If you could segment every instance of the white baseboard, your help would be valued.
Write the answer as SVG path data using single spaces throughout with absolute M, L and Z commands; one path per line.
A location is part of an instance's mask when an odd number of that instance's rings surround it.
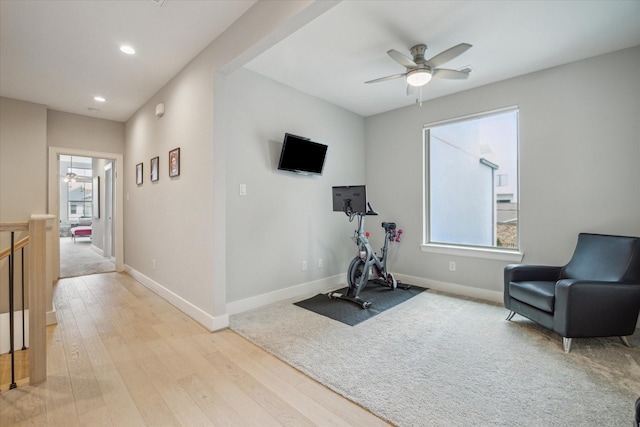
M 9 313 L 2 313 L 0 316 L 0 354 L 5 354 L 10 352 L 10 319 Z M 18 350 L 21 349 L 23 344 L 22 339 L 22 311 L 14 311 L 14 349 Z M 28 332 L 29 328 L 29 309 L 24 310 L 25 330 L 25 346 L 29 347 L 29 336 Z
M 214 331 L 228 327 L 229 322 L 227 313 L 226 315 L 215 317 L 205 312 L 201 309 L 150 278 L 125 264 L 124 271 L 130 275 L 136 280 L 167 301 L 210 331 Z
M 92 250 L 101 256 L 103 256 L 104 253 L 102 249 L 99 248 L 93 244 L 90 247 Z
M 346 286 L 346 274 L 342 274 L 325 278 L 314 281 L 301 284 L 240 300 L 227 303 L 227 312 L 231 315 L 243 312 L 270 304 L 283 300 L 298 297 L 309 296 L 333 290 L 337 287 Z
M 155 293 L 201 324 L 211 332 L 229 327 L 229 316 L 247 311 L 280 301 L 292 298 L 309 296 L 330 291 L 342 286 L 346 286 L 346 273 L 313 281 L 227 303 L 227 314 L 219 316 L 212 316 L 136 270 L 125 264 L 124 271 Z M 396 279 L 403 282 L 432 289 L 436 291 L 498 303 L 503 303 L 503 292 L 478 288 L 401 274 L 393 273 Z M 640 330 L 640 317 L 637 326 Z M 55 318 L 55 308 L 53 314 Z
M 46 325 L 48 326 L 57 324 L 57 316 L 56 311 L 54 306 L 54 309 L 51 311 L 46 312 Z
M 406 275 L 393 273 L 396 279 L 413 285 L 429 288 L 438 291 L 492 302 L 499 303 L 503 303 L 503 292 L 477 288 L 468 286 L 422 278 Z

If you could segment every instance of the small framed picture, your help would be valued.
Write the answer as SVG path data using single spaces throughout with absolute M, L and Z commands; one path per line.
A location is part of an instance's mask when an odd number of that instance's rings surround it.
M 159 157 L 155 157 L 151 159 L 150 168 L 151 172 L 150 174 L 150 178 L 152 182 L 158 181 L 159 177 Z
M 180 175 L 180 148 L 176 148 L 169 152 L 169 177 L 175 177 Z
M 140 163 L 136 165 L 136 184 L 138 185 L 142 185 L 143 183 L 143 163 Z

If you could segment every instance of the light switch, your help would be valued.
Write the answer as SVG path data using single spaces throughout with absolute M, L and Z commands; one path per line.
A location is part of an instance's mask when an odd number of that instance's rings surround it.
M 247 189 L 246 184 L 240 184 L 239 189 L 239 194 L 242 196 L 246 196 L 247 193 Z

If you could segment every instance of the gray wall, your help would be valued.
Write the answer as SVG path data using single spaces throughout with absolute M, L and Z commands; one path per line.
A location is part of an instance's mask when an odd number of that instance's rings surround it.
M 231 302 L 344 273 L 356 247 L 349 238 L 353 233 L 354 226 L 344 214 L 332 212 L 331 186 L 364 184 L 364 118 L 318 99 L 301 93 L 247 70 L 240 70 L 227 77 L 216 91 L 218 104 L 223 101 L 227 165 L 227 301 Z M 326 161 L 322 176 L 303 176 L 276 169 L 285 132 L 303 136 L 328 145 Z M 239 184 L 247 184 L 247 196 L 239 196 Z M 308 270 L 303 272 L 301 266 L 303 259 L 308 262 Z M 318 258 L 323 260 L 324 267 L 318 268 Z
M 640 142 L 640 47 L 629 49 L 508 80 L 406 108 L 366 118 L 366 174 L 369 193 L 380 210 L 393 216 L 405 233 L 392 266 L 393 270 L 410 276 L 502 292 L 502 269 L 506 262 L 421 252 L 423 231 L 422 219 L 423 155 L 422 126 L 426 123 L 514 105 L 520 108 L 520 240 L 525 262 L 561 265 L 568 261 L 575 247 L 577 232 L 592 232 L 640 236 Z M 457 270 L 451 273 L 447 267 L 450 260 L 457 262 Z

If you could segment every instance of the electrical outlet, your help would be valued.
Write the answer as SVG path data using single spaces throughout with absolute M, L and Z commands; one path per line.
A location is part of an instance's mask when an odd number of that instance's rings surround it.
M 323 260 L 324 259 L 320 258 L 318 260 L 318 268 L 323 268 Z
M 308 267 L 306 259 L 305 261 L 302 261 L 302 271 L 307 271 Z
M 452 271 L 456 271 L 456 263 L 454 261 L 450 261 L 449 264 L 449 270 Z

